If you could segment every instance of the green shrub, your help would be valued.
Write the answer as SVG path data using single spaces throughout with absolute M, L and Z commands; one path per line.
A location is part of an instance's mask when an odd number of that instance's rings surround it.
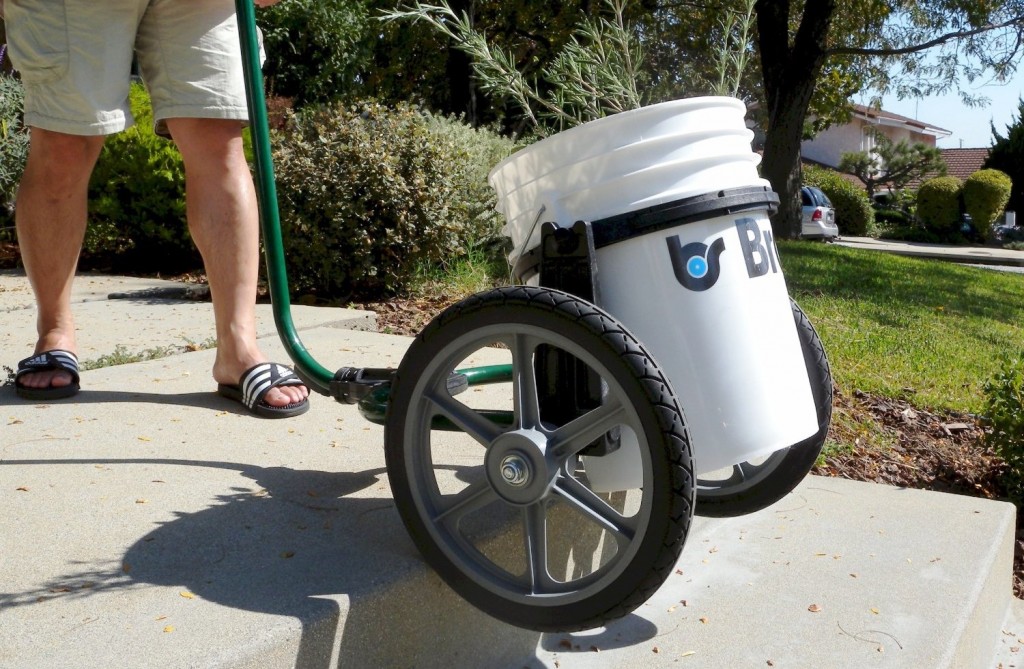
M 23 123 L 23 89 L 20 81 L 13 77 L 0 73 L 0 239 L 3 239 L 13 207 L 15 194 L 23 171 L 28 152 L 29 134 Z
M 1024 503 L 1024 354 L 1004 360 L 1001 369 L 984 385 L 986 420 L 990 428 L 986 438 L 987 443 L 1006 463 L 1008 468 L 1004 475 L 1004 481 L 1009 497 L 1018 504 Z
M 812 166 L 804 167 L 804 183 L 821 189 L 833 204 L 836 212 L 836 222 L 841 235 L 854 236 L 861 236 L 873 234 L 875 229 L 874 211 L 865 191 L 860 187 L 843 178 L 839 173 L 832 170 Z
M 361 72 L 369 63 L 375 39 L 374 30 L 379 28 L 371 15 L 370 3 L 365 0 L 290 0 L 259 12 L 257 16 L 263 35 L 267 59 L 263 69 L 268 88 L 273 95 L 294 98 L 298 105 L 342 99 L 358 86 Z
M 898 209 L 876 209 L 874 214 L 876 224 L 882 227 L 888 227 L 892 228 L 909 226 L 912 222 L 911 216 L 907 213 Z
M 465 253 L 469 245 L 493 239 L 499 224 L 494 208 L 494 195 L 482 189 L 483 163 L 491 161 L 492 137 L 455 129 L 449 121 L 435 119 L 406 104 L 391 110 L 375 102 L 357 105 L 310 108 L 293 116 L 286 130 L 275 137 L 275 158 L 284 243 L 293 289 L 335 299 L 354 297 L 371 298 L 404 292 L 424 265 L 442 265 Z M 475 164 L 463 143 L 475 136 L 477 140 L 470 143 L 481 155 Z
M 939 235 L 935 232 L 911 223 L 911 224 L 882 229 L 879 234 L 879 238 L 892 240 L 923 243 L 931 243 L 935 244 L 947 241 L 948 237 Z
M 1009 199 L 1012 187 L 1012 182 L 1009 176 L 999 170 L 991 169 L 985 169 L 974 172 L 966 179 L 963 185 L 963 200 L 967 213 L 971 216 L 973 223 L 980 234 L 984 237 L 988 237 L 992 226 L 1002 213 Z
M 460 119 L 450 116 L 428 115 L 427 119 L 430 130 L 439 140 L 451 143 L 466 153 L 466 180 L 464 186 L 464 196 L 471 225 L 465 229 L 465 242 L 469 247 L 479 250 L 492 259 L 499 259 L 505 263 L 505 256 L 510 249 L 510 239 L 500 232 L 506 221 L 495 209 L 497 197 L 487 180 L 492 168 L 522 146 L 496 132 L 483 128 L 474 128 Z
M 174 144 L 154 134 L 152 110 L 148 95 L 141 84 L 133 84 L 129 96 L 136 125 L 107 139 L 91 179 L 89 193 L 90 226 L 86 234 L 84 252 L 93 262 L 104 261 L 119 270 L 144 270 L 152 272 L 174 272 L 201 267 L 201 261 L 187 230 L 184 196 L 184 166 Z
M 940 238 L 951 240 L 959 236 L 961 215 L 960 208 L 960 195 L 962 183 L 958 178 L 950 176 L 928 179 L 920 187 L 918 191 L 917 210 L 918 219 L 925 228 L 937 234 Z

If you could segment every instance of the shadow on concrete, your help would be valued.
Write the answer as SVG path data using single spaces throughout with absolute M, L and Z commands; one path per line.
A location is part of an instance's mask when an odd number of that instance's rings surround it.
M 252 415 L 238 402 L 219 395 L 215 391 L 173 394 L 169 393 L 154 393 L 123 391 L 100 391 L 84 389 L 72 398 L 48 401 L 40 400 L 26 400 L 16 395 L 12 381 L 9 385 L 0 386 L 0 407 L 22 407 L 46 404 L 62 404 L 91 405 L 124 403 L 166 405 L 193 407 L 219 412 L 225 412 L 241 415 Z
M 25 593 L 0 593 L 0 608 L 30 606 L 42 598 L 83 597 L 156 585 L 185 589 L 204 600 L 235 609 L 292 618 L 297 625 L 269 625 L 252 633 L 263 641 L 270 635 L 278 656 L 303 669 L 366 666 L 448 667 L 457 666 L 522 666 L 535 659 L 541 634 L 507 626 L 471 608 L 422 563 L 389 497 L 353 497 L 372 486 L 382 486 L 383 469 L 360 472 L 300 471 L 282 467 L 262 467 L 216 462 L 164 459 L 0 460 L 0 466 L 103 465 L 143 464 L 235 470 L 242 480 L 209 507 L 194 513 L 183 513 L 137 540 L 126 552 L 120 564 L 62 575 Z M 258 648 L 216 648 L 222 658 L 228 650 L 241 661 Z

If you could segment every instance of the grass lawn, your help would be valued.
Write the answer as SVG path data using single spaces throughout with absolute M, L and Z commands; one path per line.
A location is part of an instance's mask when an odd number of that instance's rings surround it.
M 981 413 L 984 404 L 983 385 L 1000 366 L 1003 355 L 1024 350 L 1024 275 L 963 266 L 947 262 L 911 258 L 820 243 L 786 241 L 778 244 L 790 293 L 809 316 L 824 343 L 837 384 L 845 394 L 857 390 L 892 397 L 904 397 L 920 408 Z

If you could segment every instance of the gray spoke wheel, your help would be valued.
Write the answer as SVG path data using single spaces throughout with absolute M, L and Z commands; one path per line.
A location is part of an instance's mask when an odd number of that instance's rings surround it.
M 833 382 L 827 358 L 821 341 L 806 315 L 796 303 L 790 300 L 816 407 L 820 429 L 811 437 L 754 462 L 744 462 L 722 470 L 701 476 L 697 481 L 697 513 L 702 516 L 729 517 L 751 513 L 773 504 L 790 492 L 804 479 L 814 465 L 823 447 L 831 421 Z
M 390 396 L 385 431 L 387 466 L 396 506 L 423 557 L 457 593 L 484 612 L 512 624 L 540 631 L 569 631 L 597 627 L 626 614 L 644 602 L 670 575 L 683 547 L 693 513 L 694 491 L 691 447 L 681 411 L 665 377 L 632 334 L 598 307 L 562 292 L 543 288 L 514 287 L 495 290 L 465 299 L 435 318 L 411 345 L 398 370 Z M 543 418 L 537 389 L 546 382 L 537 371 L 538 348 L 563 350 L 600 377 L 601 399 L 597 406 L 555 425 Z M 627 491 L 602 491 L 590 483 L 579 456 L 610 434 L 618 435 L 629 430 L 641 446 L 629 452 L 642 474 L 642 485 Z M 450 372 L 479 364 L 509 364 L 513 370 L 511 383 L 476 386 L 454 398 L 447 390 Z M 513 414 L 512 426 L 495 424 L 483 412 L 497 409 Z

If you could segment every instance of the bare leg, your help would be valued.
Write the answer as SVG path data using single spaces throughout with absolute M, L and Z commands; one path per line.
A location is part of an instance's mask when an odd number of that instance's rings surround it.
M 186 170 L 187 212 L 190 232 L 204 260 L 213 301 L 218 347 L 212 376 L 218 383 L 235 384 L 246 370 L 256 364 L 267 361 L 256 342 L 255 308 L 259 261 L 257 204 L 252 178 L 243 153 L 240 122 L 227 120 L 178 118 L 167 120 L 168 127 L 184 159 Z M 275 407 L 299 402 L 309 395 L 306 386 L 287 386 L 273 389 L 266 395 L 265 401 Z
M 70 135 L 32 127 L 29 157 L 17 196 L 16 224 L 21 255 L 38 307 L 36 353 L 54 349 L 62 349 L 77 353 L 74 324 L 70 301 L 72 284 L 86 226 L 88 181 L 105 138 Z M 29 388 L 63 387 L 71 383 L 71 376 L 62 370 L 25 374 L 19 381 Z

